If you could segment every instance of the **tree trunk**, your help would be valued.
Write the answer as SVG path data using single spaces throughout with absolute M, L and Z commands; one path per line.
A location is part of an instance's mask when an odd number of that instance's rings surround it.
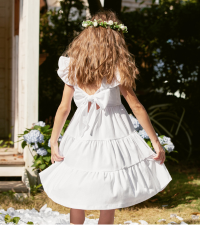
M 88 0 L 89 8 L 91 16 L 95 14 L 97 12 L 103 9 L 108 9 L 115 12 L 117 15 L 120 20 L 120 16 L 122 0 L 104 0 L 104 7 L 102 7 L 100 0 Z
M 91 16 L 92 16 L 97 12 L 101 10 L 102 10 L 102 6 L 100 0 L 88 0 L 89 8 Z
M 104 0 L 104 9 L 109 9 L 113 11 L 117 14 L 118 18 L 120 19 L 120 14 L 121 10 L 122 0 Z

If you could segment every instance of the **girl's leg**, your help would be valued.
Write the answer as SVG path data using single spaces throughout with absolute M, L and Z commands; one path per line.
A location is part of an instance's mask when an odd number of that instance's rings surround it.
M 100 210 L 100 217 L 98 223 L 99 224 L 114 224 L 114 219 L 115 209 L 111 209 L 113 210 Z
M 71 208 L 70 211 L 70 224 L 83 224 L 85 220 L 85 211 L 81 209 L 75 209 Z

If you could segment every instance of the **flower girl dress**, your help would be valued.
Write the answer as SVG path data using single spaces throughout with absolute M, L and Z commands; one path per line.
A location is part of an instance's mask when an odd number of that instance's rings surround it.
M 111 84 L 107 84 L 103 78 L 101 86 L 92 96 L 88 94 L 76 85 L 74 85 L 74 99 L 77 109 L 72 118 L 64 134 L 59 147 L 59 154 L 66 157 L 61 161 L 57 161 L 41 172 L 39 174 L 41 182 L 46 193 L 53 201 L 61 205 L 71 208 L 87 210 L 104 210 L 128 207 L 137 204 L 150 198 L 165 188 L 172 179 L 165 165 L 153 159 L 156 154 L 152 150 L 140 136 L 135 129 L 127 112 L 121 101 L 119 86 L 120 75 L 116 72 L 116 78 Z M 68 65 L 70 58 L 61 56 L 58 63 L 59 67 L 58 74 L 65 83 L 72 86 L 67 79 L 68 71 Z M 88 102 L 92 103 L 88 113 Z M 101 108 L 96 109 L 96 104 Z

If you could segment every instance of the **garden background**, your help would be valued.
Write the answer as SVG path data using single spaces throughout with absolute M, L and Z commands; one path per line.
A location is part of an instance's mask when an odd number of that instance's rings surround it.
M 125 34 L 125 39 L 130 52 L 135 55 L 135 60 L 140 72 L 140 78 L 136 81 L 137 87 L 136 94 L 140 101 L 151 115 L 153 125 L 161 134 L 170 135 L 158 127 L 157 122 L 163 125 L 173 135 L 172 139 L 179 153 L 172 153 L 178 159 L 189 159 L 192 154 L 195 159 L 200 156 L 199 151 L 199 141 L 198 141 L 200 121 L 200 71 L 199 67 L 200 63 L 200 1 L 162 1 L 158 4 L 153 3 L 148 7 L 143 7 L 134 11 L 129 12 L 125 6 L 121 11 L 121 1 L 105 1 L 104 8 L 113 10 L 128 28 L 128 33 Z M 84 28 L 80 25 L 84 19 L 82 15 L 82 11 L 85 7 L 81 1 L 73 1 L 65 0 L 61 2 L 61 8 L 47 11 L 45 7 L 41 10 L 40 29 L 40 54 L 45 55 L 45 59 L 39 68 L 39 120 L 45 121 L 48 124 L 52 125 L 56 111 L 60 103 L 64 84 L 57 74 L 58 64 L 58 59 L 63 53 L 67 46 L 73 39 Z M 102 8 L 100 1 L 88 1 L 89 5 L 90 13 L 94 13 Z M 161 115 L 155 115 L 149 107 L 162 104 L 170 104 L 170 106 L 156 107 L 157 112 L 162 112 Z M 72 109 L 68 118 L 70 121 L 76 109 L 73 101 Z M 125 106 L 128 112 L 132 112 L 122 95 L 122 102 Z M 172 119 L 172 114 L 178 115 Z M 176 131 L 178 126 L 180 126 L 180 130 Z
M 142 7 L 130 13 L 126 7 L 121 9 L 121 0 L 105 0 L 103 8 L 110 9 L 116 12 L 119 17 L 128 28 L 128 32 L 124 36 L 130 52 L 135 55 L 135 60 L 140 72 L 140 77 L 136 82 L 137 86 L 136 95 L 147 110 L 153 125 L 157 132 L 169 137 L 170 135 L 176 151 L 169 153 L 174 160 L 167 160 L 165 163 L 173 179 L 167 187 L 161 192 L 144 202 L 124 209 L 116 209 L 115 224 L 127 221 L 139 222 L 143 224 L 157 224 L 167 224 L 172 220 L 178 223 L 199 224 L 200 208 L 200 196 L 199 187 L 200 183 L 199 166 L 200 155 L 199 151 L 200 99 L 200 68 L 200 1 L 160 1 L 158 5 L 154 0 L 149 7 Z M 81 0 L 62 0 L 60 9 L 47 10 L 47 4 L 44 5 L 40 12 L 40 51 L 39 84 L 39 121 L 43 121 L 52 127 L 55 114 L 61 100 L 64 84 L 57 74 L 58 60 L 74 37 L 84 28 L 80 25 L 85 18 L 82 13 L 85 8 Z M 1 208 L 6 209 L 10 207 L 7 214 L 14 215 L 14 209 L 21 209 L 22 218 L 42 219 L 48 220 L 52 210 L 56 211 L 54 217 L 59 213 L 68 214 L 70 209 L 55 203 L 47 196 L 40 186 L 31 186 L 31 197 L 24 199 L 15 199 L 11 190 L 0 195 Z M 88 0 L 90 13 L 94 13 L 102 8 L 99 0 Z M 99 218 L 99 210 L 92 211 L 86 210 L 86 218 Z M 72 109 L 68 118 L 70 121 L 76 109 L 75 103 L 72 102 Z M 132 112 L 122 95 L 122 101 L 128 112 Z M 44 161 L 37 165 L 38 168 L 49 160 L 49 154 Z M 40 212 L 34 217 L 34 209 Z M 44 159 L 45 156 L 35 156 Z M 140 1 L 141 6 L 145 3 Z

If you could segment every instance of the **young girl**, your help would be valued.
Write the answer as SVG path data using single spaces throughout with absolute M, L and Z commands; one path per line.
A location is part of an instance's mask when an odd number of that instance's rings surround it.
M 62 100 L 56 114 L 51 139 L 51 157 L 52 165 L 39 174 L 44 190 L 53 201 L 70 209 L 70 223 L 77 224 L 83 224 L 85 219 L 85 210 L 100 210 L 100 216 L 98 224 L 113 224 L 115 209 L 128 207 L 137 204 L 150 198 L 165 188 L 172 179 L 164 163 L 165 159 L 165 153 L 152 126 L 146 111 L 137 98 L 133 90 L 135 86 L 135 79 L 138 72 L 132 55 L 128 50 L 123 36 L 127 29 L 112 11 L 103 11 L 95 14 L 90 21 L 83 22 L 84 30 L 75 38 L 66 51 L 66 56 L 61 56 L 58 63 L 59 67 L 58 74 L 65 83 Z M 157 154 L 156 155 L 135 130 L 128 114 L 121 101 L 120 91 L 140 123 L 147 133 Z M 58 147 L 58 139 L 63 126 L 70 112 L 72 98 L 73 96 L 77 109 Z

